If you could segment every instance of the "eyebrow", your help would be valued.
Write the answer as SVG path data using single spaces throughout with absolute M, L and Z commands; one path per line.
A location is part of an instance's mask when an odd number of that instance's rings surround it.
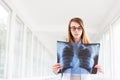
M 69 26 L 72 27 L 76 27 L 76 26 Z M 83 28 L 81 26 L 77 26 L 80 27 Z

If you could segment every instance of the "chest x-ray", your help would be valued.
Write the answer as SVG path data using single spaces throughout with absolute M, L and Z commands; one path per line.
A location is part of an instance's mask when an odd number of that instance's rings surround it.
M 64 73 L 77 74 L 95 74 L 97 73 L 97 69 L 93 67 L 98 63 L 98 57 L 100 46 L 100 44 L 99 43 L 83 44 L 84 43 L 79 44 L 66 42 L 61 41 L 57 41 L 57 62 L 61 64 L 63 68 L 62 69 L 60 72 Z

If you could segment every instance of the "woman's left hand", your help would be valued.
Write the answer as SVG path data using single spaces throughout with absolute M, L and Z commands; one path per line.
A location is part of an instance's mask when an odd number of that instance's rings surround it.
M 102 73 L 104 73 L 103 68 L 103 67 L 97 64 L 97 66 L 96 64 L 94 68 L 97 68 L 98 71 Z

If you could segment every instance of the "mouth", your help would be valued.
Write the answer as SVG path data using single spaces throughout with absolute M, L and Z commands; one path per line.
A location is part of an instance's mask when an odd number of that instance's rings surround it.
M 78 36 L 80 34 L 75 34 L 73 35 Z

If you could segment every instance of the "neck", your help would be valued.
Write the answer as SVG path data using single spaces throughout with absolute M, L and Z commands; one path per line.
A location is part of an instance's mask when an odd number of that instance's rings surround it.
M 74 39 L 75 44 L 76 43 L 79 43 L 80 41 L 80 39 Z

